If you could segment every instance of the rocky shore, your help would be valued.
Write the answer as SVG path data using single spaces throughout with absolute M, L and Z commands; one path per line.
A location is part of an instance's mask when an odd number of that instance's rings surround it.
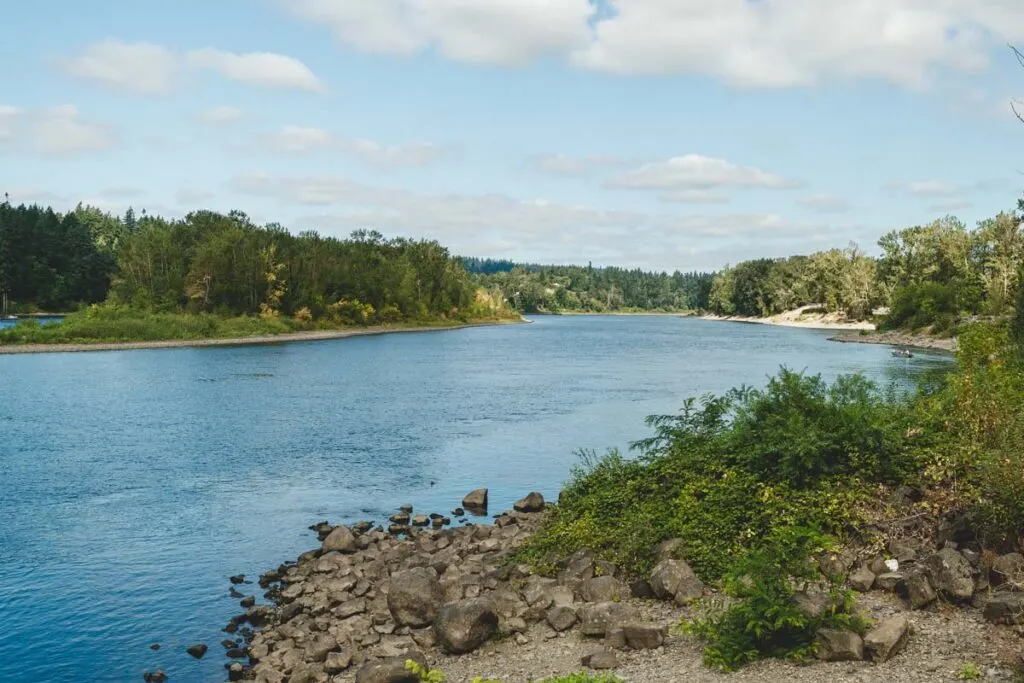
M 861 593 L 857 603 L 874 624 L 867 633 L 819 632 L 818 663 L 808 666 L 773 660 L 757 662 L 729 675 L 702 666 L 700 642 L 673 629 L 703 599 L 716 597 L 676 555 L 678 541 L 659 545 L 658 563 L 649 577 L 629 577 L 585 549 L 565 559 L 554 577 L 539 576 L 515 559 L 515 551 L 544 522 L 546 503 L 534 492 L 488 524 L 445 528 L 450 519 L 441 515 L 414 515 L 410 505 L 395 513 L 388 529 L 366 522 L 351 526 L 314 525 L 322 545 L 260 576 L 267 603 L 257 605 L 251 595 L 240 600 L 245 610 L 226 625 L 227 679 L 276 683 L 416 683 L 404 664 L 410 659 L 445 672 L 448 683 L 470 682 L 478 676 L 508 683 L 524 683 L 584 669 L 609 670 L 630 683 L 662 683 L 689 681 L 871 681 L 914 682 L 958 680 L 974 671 L 988 681 L 1013 681 L 1024 641 L 1024 555 L 985 552 L 960 519 L 923 534 L 919 518 L 898 526 L 886 548 L 851 550 L 818 558 L 824 572 L 846 574 L 848 585 Z M 821 586 L 812 586 L 797 595 L 800 608 L 810 613 L 827 603 Z M 477 490 L 465 498 L 464 506 L 486 511 L 487 491 Z
M 865 334 L 849 332 L 839 334 L 830 338 L 830 341 L 846 343 L 877 344 L 951 352 L 955 352 L 957 348 L 957 338 L 941 338 L 896 331 L 874 332 Z

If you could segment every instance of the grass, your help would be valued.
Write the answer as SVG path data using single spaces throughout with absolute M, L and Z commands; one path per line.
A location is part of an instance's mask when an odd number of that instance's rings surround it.
M 104 306 L 91 306 L 85 310 L 67 315 L 62 322 L 42 324 L 34 320 L 22 320 L 15 327 L 0 331 L 0 345 L 126 343 L 132 342 L 191 341 L 209 339 L 233 339 L 311 331 L 353 329 L 357 326 L 321 321 L 300 320 L 285 316 L 262 317 L 256 316 L 223 316 L 207 313 L 180 313 L 144 311 L 126 307 Z M 395 325 L 422 327 L 443 327 L 465 322 L 461 320 L 441 319 L 405 320 Z M 489 318 L 473 318 L 472 321 L 485 321 Z

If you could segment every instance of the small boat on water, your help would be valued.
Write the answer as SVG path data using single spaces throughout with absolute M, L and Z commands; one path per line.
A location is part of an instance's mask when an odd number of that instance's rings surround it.
M 0 317 L 0 320 L 11 321 L 13 321 L 18 320 L 17 316 L 11 315 L 7 315 Z
M 891 354 L 895 357 L 912 358 L 913 356 L 912 352 L 908 349 L 894 349 Z

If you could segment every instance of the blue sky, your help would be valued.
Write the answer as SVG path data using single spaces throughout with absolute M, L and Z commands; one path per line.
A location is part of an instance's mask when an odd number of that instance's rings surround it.
M 543 262 L 576 262 L 667 269 L 711 269 L 746 258 L 804 253 L 856 241 L 870 252 L 881 233 L 953 213 L 969 224 L 1013 207 L 1024 186 L 1024 127 L 1010 112 L 1011 99 L 1024 96 L 1024 73 L 1006 43 L 1024 44 L 1024 14 L 1015 0 L 616 0 L 481 0 L 109 0 L 99 3 L 37 0 L 4 3 L 5 37 L 0 49 L 0 188 L 17 201 L 49 203 L 64 209 L 82 200 L 119 213 L 129 206 L 172 216 L 196 208 L 243 209 L 256 220 L 338 235 L 366 226 L 390 235 L 436 238 L 460 254 Z

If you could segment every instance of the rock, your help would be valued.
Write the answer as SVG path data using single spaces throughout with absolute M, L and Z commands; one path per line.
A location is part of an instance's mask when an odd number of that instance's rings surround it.
M 577 614 L 571 607 L 563 606 L 555 606 L 548 611 L 545 617 L 546 621 L 555 631 L 560 632 L 565 631 L 572 627 L 577 621 Z
M 656 553 L 656 558 L 657 562 L 669 559 L 679 559 L 685 546 L 683 539 L 678 538 L 674 538 L 662 542 L 657 546 Z
M 849 575 L 848 580 L 850 587 L 857 591 L 864 593 L 870 591 L 875 581 L 876 577 L 874 573 L 866 567 L 861 567 Z
M 150 645 L 150 649 L 154 651 L 155 651 L 159 650 L 161 646 L 160 645 L 159 643 L 154 643 Z
M 247 609 L 255 605 L 255 596 L 246 596 L 240 600 L 240 606 Z
M 166 683 L 167 679 L 167 674 L 161 670 L 159 670 L 144 673 L 143 678 L 147 683 Z
M 425 515 L 417 515 L 411 519 L 411 525 L 419 527 L 424 527 L 430 524 L 430 518 Z
M 523 513 L 533 513 L 542 512 L 545 508 L 545 501 L 543 495 L 538 492 L 531 492 L 524 498 L 514 503 L 513 508 L 515 511 Z
M 413 512 L 414 506 L 410 504 L 404 504 L 399 507 L 399 511 L 408 514 L 410 514 Z
M 874 584 L 874 587 L 880 590 L 893 591 L 897 589 L 897 587 L 904 578 L 904 574 L 897 572 L 886 572 L 876 576 Z
M 334 637 L 329 634 L 321 633 L 314 638 L 312 643 L 306 649 L 306 655 L 309 660 L 315 662 L 324 662 L 327 658 L 328 654 L 337 649 L 338 644 Z
M 410 528 L 410 527 L 406 525 L 393 524 L 389 526 L 388 532 L 393 536 L 395 536 L 408 533 Z
M 239 575 L 232 576 L 228 578 L 232 584 L 241 584 L 245 582 L 245 577 L 244 573 Z
M 241 663 L 235 662 L 228 667 L 228 681 L 242 681 L 245 673 L 245 668 Z M 298 683 L 318 683 L 317 678 L 311 678 L 307 675 L 303 676 L 303 672 L 294 672 L 288 681 Z
M 432 623 L 445 598 L 444 590 L 439 581 L 436 571 L 431 568 L 420 567 L 392 573 L 390 579 L 390 587 L 387 597 L 388 608 L 397 623 L 414 628 L 424 627 Z
M 426 660 L 421 652 L 411 651 L 402 656 L 381 661 L 369 662 L 361 667 L 355 676 L 355 683 L 420 683 L 420 677 L 405 669 L 405 662 L 410 659 L 424 667 L 428 666 Z
M 1006 583 L 1019 584 L 1024 582 L 1024 556 L 1019 553 L 1010 553 L 998 557 L 993 561 L 990 574 L 992 584 L 998 586 Z
M 993 623 L 1016 624 L 1024 624 L 1024 593 L 996 593 L 985 605 L 983 615 L 986 620 Z
M 410 521 L 410 514 L 407 512 L 400 512 L 389 517 L 389 521 L 393 524 L 400 525 L 408 525 Z
M 668 559 L 658 563 L 652 572 L 650 582 L 651 587 L 655 595 L 661 600 L 674 599 L 676 603 L 682 605 L 700 598 L 703 594 L 704 585 L 697 577 L 687 563 L 681 560 Z
M 581 594 L 586 602 L 618 602 L 628 598 L 631 591 L 620 581 L 611 576 L 598 576 L 584 580 L 581 587 Z
M 831 629 L 820 629 L 817 634 L 817 650 L 816 655 L 820 660 L 828 662 L 859 661 L 863 659 L 864 651 L 864 643 L 862 638 L 854 632 Z
M 461 654 L 473 651 L 481 645 L 497 631 L 499 622 L 498 614 L 492 600 L 485 598 L 475 598 L 445 605 L 438 613 L 434 621 L 434 631 L 438 642 L 447 653 Z
M 451 511 L 451 516 L 458 518 L 464 516 L 465 512 L 464 508 L 458 507 Z
M 793 595 L 792 601 L 799 611 L 811 618 L 816 618 L 820 616 L 831 607 L 831 599 L 829 594 L 819 591 L 799 591 Z
M 885 562 L 885 557 L 876 554 L 866 566 L 873 574 L 877 575 L 889 572 L 890 571 Z
M 864 639 L 864 645 L 871 659 L 877 663 L 885 662 L 900 652 L 904 647 L 909 637 L 910 627 L 908 619 L 903 614 L 889 618 L 879 623 L 867 633 Z
M 974 577 L 975 571 L 966 558 L 953 548 L 946 547 L 941 550 L 923 559 L 922 563 L 926 570 L 932 587 L 950 600 L 959 601 L 969 601 L 974 594 Z
M 622 628 L 625 624 L 639 621 L 639 611 L 634 607 L 625 603 L 606 602 L 587 605 L 581 608 L 579 615 L 581 622 L 581 634 L 589 636 L 603 636 L 612 628 Z
M 659 627 L 648 625 L 624 625 L 623 630 L 627 646 L 632 649 L 639 650 L 650 650 L 658 648 L 664 644 L 664 631 Z
M 906 575 L 898 585 L 897 590 L 904 598 L 908 600 L 912 609 L 920 609 L 929 605 L 937 599 L 937 594 L 930 582 L 928 574 L 924 570 L 916 569 Z
M 225 651 L 225 656 L 231 659 L 241 659 L 246 658 L 248 654 L 245 649 L 241 648 L 232 648 Z
M 488 489 L 483 488 L 472 491 L 464 497 L 461 506 L 472 512 L 486 511 L 488 504 Z
M 654 599 L 656 596 L 648 581 L 641 579 L 636 579 L 630 583 L 629 587 L 633 596 L 639 599 Z
M 340 652 L 329 652 L 324 662 L 324 668 L 325 672 L 331 675 L 338 674 L 348 669 L 352 664 L 352 658 L 351 654 Z
M 604 645 L 609 648 L 619 650 L 625 649 L 627 645 L 625 634 L 623 628 L 616 627 L 610 629 L 605 633 L 604 640 Z
M 334 528 L 324 541 L 322 545 L 322 552 L 327 552 L 354 553 L 357 548 L 355 536 L 346 526 L 339 526 Z
M 230 649 L 239 646 L 239 641 L 225 639 L 221 641 L 221 644 L 224 649 Z
M 889 543 L 889 551 L 891 556 L 899 563 L 905 563 L 914 561 L 917 556 L 917 549 L 912 545 L 904 541 L 894 541 Z
M 196 659 L 202 659 L 208 650 L 208 646 L 203 643 L 200 643 L 189 646 L 186 650 L 187 653 Z
M 605 649 L 601 649 L 584 655 L 581 660 L 582 665 L 593 670 L 602 670 L 613 669 L 618 666 L 618 661 L 615 653 Z

